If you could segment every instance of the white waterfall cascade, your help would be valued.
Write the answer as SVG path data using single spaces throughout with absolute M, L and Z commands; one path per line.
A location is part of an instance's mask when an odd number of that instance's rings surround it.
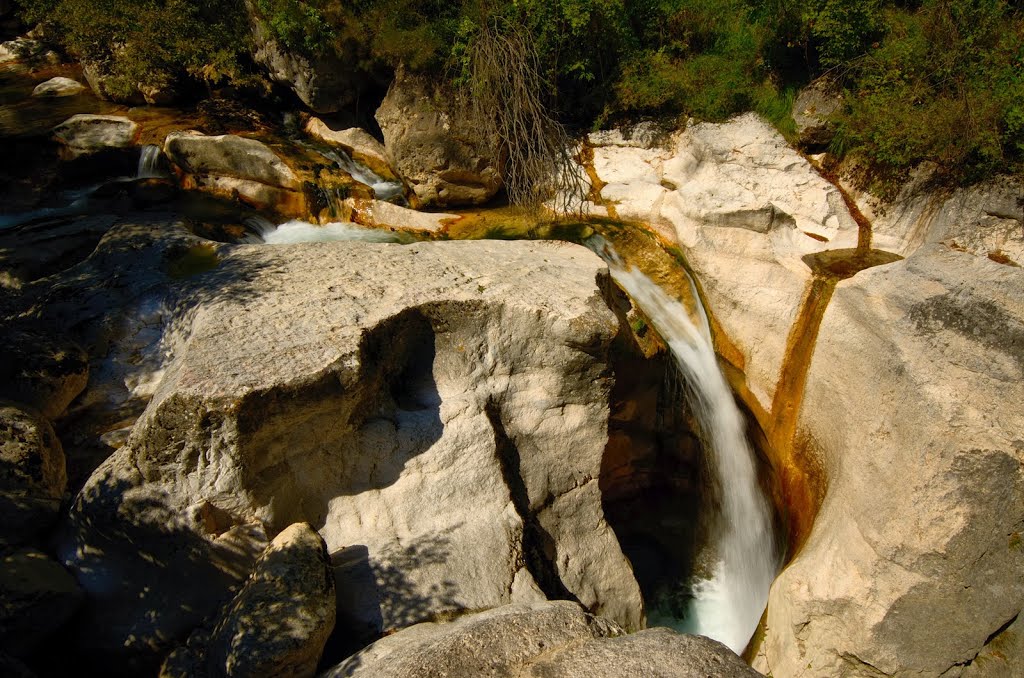
M 595 235 L 586 243 L 608 262 L 613 278 L 643 311 L 668 346 L 687 384 L 687 399 L 700 428 L 716 481 L 720 514 L 715 517 L 716 543 L 712 544 L 717 561 L 710 579 L 698 581 L 692 587 L 693 598 L 684 620 L 674 620 L 651 613 L 649 622 L 673 626 L 679 631 L 708 636 L 723 643 L 739 654 L 743 652 L 754 633 L 767 603 L 769 589 L 778 567 L 770 507 L 759 486 L 753 453 L 745 435 L 745 422 L 716 360 L 707 317 L 691 280 L 691 286 L 698 311 L 699 326 L 693 322 L 686 308 L 640 271 L 626 264 L 605 239 Z
M 340 148 L 328 151 L 319 151 L 326 157 L 332 160 L 342 169 L 351 175 L 353 179 L 372 188 L 376 199 L 390 202 L 404 195 L 404 188 L 401 182 L 385 180 L 367 167 L 357 162 Z
M 242 221 L 252 233 L 242 241 L 251 243 L 284 244 L 319 242 L 358 241 L 363 242 L 399 242 L 399 237 L 393 232 L 365 228 L 349 222 L 337 222 L 320 225 L 297 220 L 293 220 L 277 225 L 262 217 L 251 216 Z
M 140 179 L 165 177 L 165 173 L 160 170 L 159 163 L 161 152 L 160 147 L 155 145 L 146 145 L 141 147 L 136 177 Z

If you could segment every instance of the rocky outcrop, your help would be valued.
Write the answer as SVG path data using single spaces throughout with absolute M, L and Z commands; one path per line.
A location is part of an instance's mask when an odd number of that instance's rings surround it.
M 272 81 L 289 87 L 304 104 L 317 113 L 334 113 L 355 101 L 362 83 L 353 65 L 354 54 L 338 55 L 325 50 L 317 54 L 307 53 L 284 44 L 274 36 L 273 30 L 255 9 L 251 0 L 246 0 L 252 31 L 254 61 L 264 68 Z
M 801 90 L 795 99 L 791 113 L 796 125 L 799 146 L 812 150 L 825 149 L 835 136 L 835 125 L 829 118 L 839 110 L 843 104 L 842 96 L 836 83 L 828 78 L 820 78 Z
M 798 430 L 824 463 L 831 484 L 805 548 L 774 584 L 769 604 L 765 666 L 780 676 L 956 675 L 986 648 L 987 640 L 1024 609 L 1024 552 L 1019 543 L 1024 524 L 1024 418 L 1018 404 L 1024 396 L 1024 308 L 1024 271 L 936 243 L 923 247 L 903 262 L 865 271 L 838 286 L 823 319 L 809 375 Z
M 363 129 L 357 128 L 351 128 L 340 130 L 333 130 L 317 117 L 311 117 L 304 126 L 304 130 L 312 137 L 330 145 L 338 147 L 344 150 L 356 161 L 364 165 L 385 180 L 392 180 L 398 178 L 390 164 L 385 147 L 375 138 Z
M 205 191 L 228 198 L 235 198 L 257 208 L 270 209 L 297 216 L 305 216 L 306 201 L 302 191 L 302 183 L 295 171 L 270 148 L 258 140 L 231 135 L 208 136 L 193 132 L 175 132 L 168 135 L 164 144 L 164 152 L 171 163 L 178 167 L 183 175 L 182 182 L 185 188 Z
M 424 77 L 412 75 L 399 70 L 375 116 L 383 134 L 385 147 L 395 169 L 415 194 L 420 206 L 480 205 L 495 195 L 501 186 L 502 161 L 496 140 L 483 138 L 478 128 L 473 126 L 459 110 L 456 102 L 430 85 Z
M 0 544 L 20 543 L 54 523 L 67 482 L 64 454 L 60 442 L 50 424 L 44 419 L 13 404 L 0 401 Z
M 645 676 L 664 678 L 710 676 L 725 678 L 754 678 L 759 675 L 721 644 L 703 637 L 680 635 L 667 629 L 652 629 L 626 636 L 616 625 L 585 613 L 578 605 L 565 601 L 510 605 L 461 618 L 449 624 L 419 624 L 377 642 L 324 674 L 326 678 L 389 676 L 395 678 L 419 678 L 476 676 L 550 678 Z
M 54 77 L 37 85 L 32 92 L 32 96 L 41 97 L 63 97 L 76 95 L 86 90 L 85 86 L 75 80 L 65 77 Z
M 82 601 L 82 594 L 73 577 L 58 564 L 39 551 L 31 548 L 24 548 L 0 556 L 0 645 L 16 656 L 25 656 L 38 649 L 71 618 Z
M 135 144 L 138 133 L 138 125 L 126 117 L 106 115 L 78 114 L 73 116 L 53 129 L 54 138 L 62 147 L 62 154 L 67 160 L 113 148 L 125 148 Z
M 828 249 L 850 248 L 857 244 L 858 230 L 838 189 L 822 178 L 775 130 L 754 115 L 745 115 L 723 124 L 698 124 L 670 137 L 659 146 L 650 134 L 634 135 L 628 139 L 618 132 L 592 136 L 594 172 L 603 184 L 599 196 L 619 218 L 647 221 L 670 240 L 679 243 L 698 278 L 717 322 L 738 350 L 725 356 L 745 372 L 746 381 L 760 406 L 770 411 L 777 381 L 787 353 L 787 336 L 800 311 L 812 273 L 802 257 Z
M 210 267 L 181 281 L 163 316 L 181 318 L 163 337 L 163 379 L 128 440 L 85 484 L 59 540 L 61 557 L 79 578 L 104 620 L 84 615 L 81 643 L 110 651 L 155 653 L 199 622 L 251 566 L 259 540 L 252 525 L 264 525 L 272 535 L 296 521 L 317 525 L 333 556 L 339 589 L 339 633 L 361 638 L 443 614 L 550 596 L 570 597 L 632 629 L 643 623 L 639 590 L 602 512 L 598 480 L 609 414 L 605 355 L 617 326 L 600 293 L 604 264 L 587 250 L 566 244 L 479 242 L 401 246 L 354 243 L 219 247 Z
M 1024 445 L 1019 436 L 1024 319 L 1022 269 L 1016 265 L 1023 242 L 1019 181 L 1008 179 L 938 195 L 922 182 L 909 186 L 895 206 L 856 195 L 862 211 L 875 221 L 871 232 L 854 225 L 839 194 L 764 124 L 746 115 L 722 125 L 697 125 L 657 146 L 611 133 L 595 139 L 593 167 L 604 203 L 624 217 L 645 220 L 680 245 L 697 276 L 720 332 L 717 345 L 724 358 L 746 371 L 747 398 L 777 446 L 802 451 L 821 466 L 828 490 L 807 541 L 771 588 L 764 644 L 755 666 L 768 674 L 794 676 L 965 675 L 999 653 L 1010 666 L 1019 661 L 1010 625 L 1024 606 L 1020 536 L 1024 522 Z M 890 250 L 856 262 L 855 249 L 869 246 Z
M 280 533 L 261 556 L 252 575 L 234 600 L 221 611 L 211 633 L 198 632 L 191 637 L 187 646 L 171 653 L 160 671 L 161 678 L 211 676 L 266 678 L 283 677 L 307 678 L 314 675 L 325 644 L 334 626 L 336 604 L 333 578 L 324 542 L 312 528 L 305 524 L 294 524 Z

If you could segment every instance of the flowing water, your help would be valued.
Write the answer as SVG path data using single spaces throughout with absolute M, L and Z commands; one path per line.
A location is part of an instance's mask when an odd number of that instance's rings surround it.
M 767 602 L 768 592 L 778 566 L 770 507 L 759 485 L 753 452 L 747 440 L 745 420 L 718 365 L 713 347 L 707 316 L 698 302 L 695 318 L 677 301 L 639 270 L 626 264 L 603 237 L 594 235 L 586 243 L 607 261 L 614 280 L 629 294 L 667 344 L 687 385 L 686 398 L 699 426 L 713 472 L 718 515 L 714 516 L 713 544 L 715 564 L 709 578 L 693 583 L 691 602 L 682 621 L 657 609 L 649 611 L 649 625 L 664 624 L 686 632 L 712 637 L 742 654 L 756 629 Z
M 367 167 L 355 161 L 346 153 L 339 149 L 318 151 L 323 155 L 332 160 L 342 169 L 351 175 L 353 179 L 372 188 L 376 199 L 384 201 L 394 201 L 404 195 L 404 188 L 401 182 L 385 180 Z
M 136 177 L 140 179 L 151 178 L 160 178 L 166 176 L 166 173 L 162 171 L 159 165 L 161 154 L 161 150 L 159 146 L 153 145 L 145 145 L 141 147 Z
M 268 221 L 255 218 L 250 218 L 245 221 L 247 227 L 260 234 L 259 239 L 250 239 L 250 242 L 264 242 L 268 244 L 286 244 L 316 242 L 354 241 L 369 242 L 396 242 L 400 239 L 395 233 L 379 230 L 365 228 L 349 222 L 339 222 L 320 225 L 297 220 L 289 221 L 277 226 Z

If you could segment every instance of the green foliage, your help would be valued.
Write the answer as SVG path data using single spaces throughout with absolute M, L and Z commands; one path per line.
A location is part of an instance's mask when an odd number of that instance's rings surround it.
M 918 10 L 891 9 L 887 19 L 888 35 L 876 50 L 850 67 L 848 109 L 839 116 L 839 133 L 835 150 L 859 156 L 867 162 L 880 189 L 893 188 L 914 167 L 925 160 L 935 163 L 940 173 L 955 183 L 969 182 L 1019 167 L 1024 151 L 1024 19 L 1003 0 L 926 0 Z
M 305 2 L 301 0 L 255 0 L 254 5 L 274 36 L 288 47 L 303 54 L 314 55 L 325 50 L 329 44 L 331 32 L 330 28 L 316 3 Z
M 30 22 L 43 22 L 68 52 L 96 65 L 111 76 L 108 86 L 115 94 L 131 95 L 141 85 L 165 87 L 185 77 L 211 82 L 244 77 L 237 58 L 247 49 L 245 11 L 240 0 L 213 0 L 199 4 L 186 0 L 140 0 L 132 2 L 113 0 L 22 0 L 23 16 Z

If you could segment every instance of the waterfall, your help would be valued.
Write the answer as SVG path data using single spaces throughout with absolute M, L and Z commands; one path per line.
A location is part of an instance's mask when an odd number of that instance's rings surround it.
M 396 181 L 387 181 L 365 166 L 357 162 L 348 154 L 341 150 L 326 150 L 320 152 L 326 157 L 334 161 L 339 167 L 349 174 L 357 181 L 371 187 L 377 200 L 392 201 L 404 195 L 404 190 L 402 184 Z
M 739 654 L 744 650 L 755 631 L 765 607 L 778 562 L 773 535 L 770 507 L 759 486 L 752 451 L 745 435 L 745 421 L 719 368 L 712 344 L 708 320 L 691 279 L 691 285 L 698 310 L 695 323 L 684 305 L 670 296 L 642 272 L 625 264 L 608 242 L 599 236 L 594 236 L 586 243 L 608 262 L 613 278 L 643 311 L 668 346 L 687 384 L 686 397 L 699 426 L 711 464 L 719 502 L 714 522 L 713 549 L 717 562 L 709 579 L 695 582 L 692 589 L 693 599 L 682 622 L 669 624 L 681 631 L 708 636 L 722 642 Z M 650 615 L 660 623 L 669 621 L 655 614 Z
M 146 145 L 141 148 L 136 177 L 140 179 L 165 177 L 165 173 L 160 169 L 159 164 L 161 153 L 160 147 L 153 145 Z

